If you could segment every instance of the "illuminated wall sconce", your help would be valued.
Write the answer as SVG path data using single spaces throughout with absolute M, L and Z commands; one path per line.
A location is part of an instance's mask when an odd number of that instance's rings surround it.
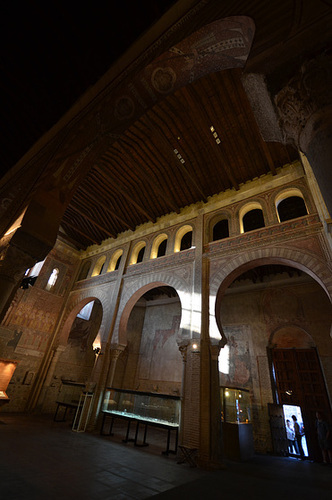
M 199 353 L 200 351 L 200 347 L 198 343 L 193 343 L 192 346 L 192 352 L 195 353 Z
M 95 347 L 93 350 L 94 354 L 98 356 L 99 355 L 101 354 L 101 348 L 99 347 Z

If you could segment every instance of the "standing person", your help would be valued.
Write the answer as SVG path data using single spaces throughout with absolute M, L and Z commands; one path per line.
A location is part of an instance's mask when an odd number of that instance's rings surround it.
M 322 412 L 316 411 L 316 426 L 318 441 L 320 447 L 322 452 L 323 462 L 325 464 L 327 464 L 329 458 L 329 463 L 332 464 L 332 443 L 331 428 L 328 422 L 324 418 Z
M 288 443 L 289 451 L 291 453 L 293 453 L 293 449 L 295 454 L 296 454 L 295 437 L 295 432 L 291 425 L 291 423 L 289 419 L 287 419 L 286 422 L 286 431 Z
M 298 449 L 301 459 L 302 460 L 304 460 L 304 452 L 302 446 L 302 434 L 300 428 L 300 427 L 297 421 L 297 417 L 294 415 L 292 415 L 292 418 L 294 422 L 294 425 L 295 437 Z

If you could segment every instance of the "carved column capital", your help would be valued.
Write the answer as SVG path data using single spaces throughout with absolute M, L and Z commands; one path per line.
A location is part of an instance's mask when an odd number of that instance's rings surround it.
M 123 352 L 125 350 L 126 346 L 118 344 L 116 345 L 111 345 L 110 351 L 110 359 L 113 361 L 117 361 L 119 357 Z
M 275 102 L 279 113 L 279 124 L 284 134 L 285 142 L 291 142 L 305 153 L 313 134 L 317 131 L 317 127 L 324 125 L 321 115 L 322 113 L 326 122 L 326 109 L 332 105 L 332 56 L 328 53 L 323 53 L 314 59 L 308 60 L 303 64 L 300 70 L 278 94 L 275 98 Z

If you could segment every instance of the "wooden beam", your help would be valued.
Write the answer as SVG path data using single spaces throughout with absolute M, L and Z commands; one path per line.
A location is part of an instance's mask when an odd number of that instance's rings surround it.
M 91 241 L 99 246 L 100 242 L 98 242 L 90 236 L 89 236 L 85 233 L 79 229 L 74 225 L 63 218 L 61 224 L 62 225 L 64 224 L 70 227 L 77 232 L 90 241 Z
M 120 187 L 120 183 L 118 179 L 116 181 L 113 188 L 113 184 L 109 182 L 109 178 L 103 169 L 102 170 L 101 164 L 105 165 L 105 160 L 100 160 L 94 167 L 99 173 L 103 178 L 107 184 L 108 189 L 116 193 L 120 193 L 124 197 L 125 197 L 128 202 L 136 208 L 139 212 L 145 216 L 148 220 L 155 221 L 155 216 L 150 214 L 140 205 L 136 202 L 128 192 L 127 193 L 124 187 Z
M 175 201 L 172 193 L 168 189 L 168 193 L 166 195 L 165 190 L 161 185 L 157 176 L 153 181 L 152 176 L 145 173 L 143 169 L 140 169 L 140 175 L 158 194 L 164 201 L 172 211 L 179 212 L 179 207 Z M 132 162 L 135 161 L 131 153 L 126 149 L 126 144 L 121 138 L 118 142 L 122 152 L 125 157 Z M 135 152 L 142 162 L 143 165 L 146 161 L 135 147 Z M 153 155 L 151 151 L 150 152 L 149 158 L 153 164 L 152 157 Z M 145 147 L 149 150 L 149 149 L 145 142 Z
M 176 165 L 177 169 L 180 164 L 181 166 L 181 171 L 183 171 L 192 184 L 202 197 L 203 200 L 206 201 L 207 197 L 188 170 L 184 164 L 179 163 L 175 156 L 174 151 L 174 147 L 168 140 L 160 129 L 159 125 L 154 121 L 150 118 L 147 117 L 151 124 L 153 128 L 153 132 L 157 133 L 159 139 L 163 147 L 163 151 L 166 156 L 172 164 Z M 152 129 L 146 124 L 147 129 L 152 133 Z
M 77 205 L 72 202 L 68 207 L 69 211 L 71 209 L 73 210 L 81 216 L 83 217 L 95 226 L 100 230 L 109 236 L 109 237 L 114 238 L 117 236 L 113 234 L 115 233 L 111 233 L 105 228 L 99 224 L 93 219 L 90 216 L 83 212 L 81 210 Z
M 91 193 L 93 192 L 88 191 L 84 188 L 83 188 L 81 184 L 77 193 L 77 196 L 79 196 L 79 191 L 82 191 L 87 197 L 92 199 L 95 204 L 99 207 L 101 207 L 104 211 L 109 213 L 110 215 L 118 220 L 128 229 L 132 229 L 134 228 L 130 225 L 123 219 L 101 201 L 102 200 L 97 198 Z

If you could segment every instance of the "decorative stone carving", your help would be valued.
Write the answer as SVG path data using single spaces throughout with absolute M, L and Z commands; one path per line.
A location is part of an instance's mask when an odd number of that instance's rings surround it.
M 303 137 L 303 132 L 312 116 L 332 104 L 332 59 L 329 53 L 325 53 L 314 59 L 306 61 L 302 66 L 299 73 L 289 81 L 288 85 L 282 89 L 275 98 L 275 102 L 280 116 L 279 123 L 284 133 L 285 142 L 291 142 L 297 147 L 305 152 L 307 141 L 311 138 Z

